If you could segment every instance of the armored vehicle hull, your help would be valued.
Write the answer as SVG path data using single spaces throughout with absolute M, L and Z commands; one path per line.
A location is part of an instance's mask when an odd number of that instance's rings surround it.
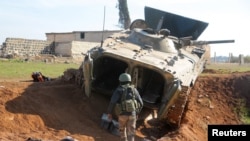
M 199 46 L 193 46 L 191 41 L 185 38 L 173 37 L 168 30 L 162 29 L 160 24 L 159 29 L 153 30 L 147 27 L 147 23 L 142 20 L 137 20 L 131 24 L 131 28 L 115 34 L 103 41 L 100 46 L 94 47 L 86 53 L 83 63 L 84 85 L 86 95 L 91 97 L 91 92 L 94 91 L 111 96 L 116 87 L 120 84 L 118 80 L 120 74 L 126 72 L 130 74 L 132 79 L 132 82 L 138 90 L 144 102 L 145 107 L 156 111 L 158 119 L 175 127 L 179 128 L 190 90 L 199 75 L 204 69 L 209 51 L 206 51 L 206 44 L 199 44 Z

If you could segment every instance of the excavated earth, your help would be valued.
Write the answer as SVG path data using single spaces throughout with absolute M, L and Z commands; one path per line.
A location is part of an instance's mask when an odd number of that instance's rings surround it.
M 86 97 L 81 87 L 76 85 L 74 81 L 66 81 L 60 78 L 47 82 L 33 82 L 30 80 L 0 80 L 0 141 L 24 141 L 29 138 L 38 139 L 45 141 L 58 141 L 69 135 L 79 141 L 112 141 L 119 140 L 118 136 L 112 134 L 101 127 L 101 116 L 106 110 L 110 98 L 94 93 L 90 98 Z M 144 140 L 173 141 L 207 141 L 207 129 L 209 124 L 242 124 L 240 114 L 244 106 L 250 108 L 250 72 L 241 73 L 237 72 L 228 74 L 220 74 L 213 70 L 205 70 L 201 76 L 199 76 L 189 96 L 187 107 L 179 130 L 174 130 L 169 127 L 160 124 L 152 126 L 147 126 L 140 120 L 138 120 L 136 139 L 140 141 Z

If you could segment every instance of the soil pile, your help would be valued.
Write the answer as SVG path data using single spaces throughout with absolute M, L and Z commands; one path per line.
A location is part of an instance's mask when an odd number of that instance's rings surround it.
M 91 98 L 87 98 L 84 94 L 82 88 L 70 81 L 66 82 L 59 79 L 55 80 L 41 83 L 37 82 L 16 80 L 16 81 L 1 80 L 0 85 L 0 140 L 7 141 L 13 140 L 18 141 L 23 141 L 31 138 L 40 139 L 44 141 L 58 141 L 66 136 L 70 136 L 80 141 L 114 141 L 120 138 L 101 128 L 101 116 L 106 110 L 110 98 L 97 94 L 93 94 Z M 160 138 L 162 132 L 155 129 L 145 129 L 142 124 L 138 125 L 137 134 L 137 139 L 141 140 L 146 137 L 152 140 L 158 139 L 162 141 L 181 141 L 185 140 L 190 141 L 207 141 L 207 124 L 240 124 L 239 114 L 241 109 L 239 107 L 245 104 L 250 109 L 250 95 L 250 73 L 234 73 L 232 74 L 199 76 L 190 94 L 186 111 L 180 129 L 176 131 L 166 130 L 165 136 Z

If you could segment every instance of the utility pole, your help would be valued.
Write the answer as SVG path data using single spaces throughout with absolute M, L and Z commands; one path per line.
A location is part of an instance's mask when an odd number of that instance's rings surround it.
M 214 63 L 216 63 L 216 52 L 214 52 Z
M 239 57 L 239 64 L 242 65 L 244 64 L 244 58 L 243 54 L 240 54 Z

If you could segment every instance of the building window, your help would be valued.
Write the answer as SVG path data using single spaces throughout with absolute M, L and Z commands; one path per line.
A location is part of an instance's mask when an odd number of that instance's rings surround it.
M 80 33 L 80 38 L 83 39 L 85 38 L 85 33 L 83 32 Z

